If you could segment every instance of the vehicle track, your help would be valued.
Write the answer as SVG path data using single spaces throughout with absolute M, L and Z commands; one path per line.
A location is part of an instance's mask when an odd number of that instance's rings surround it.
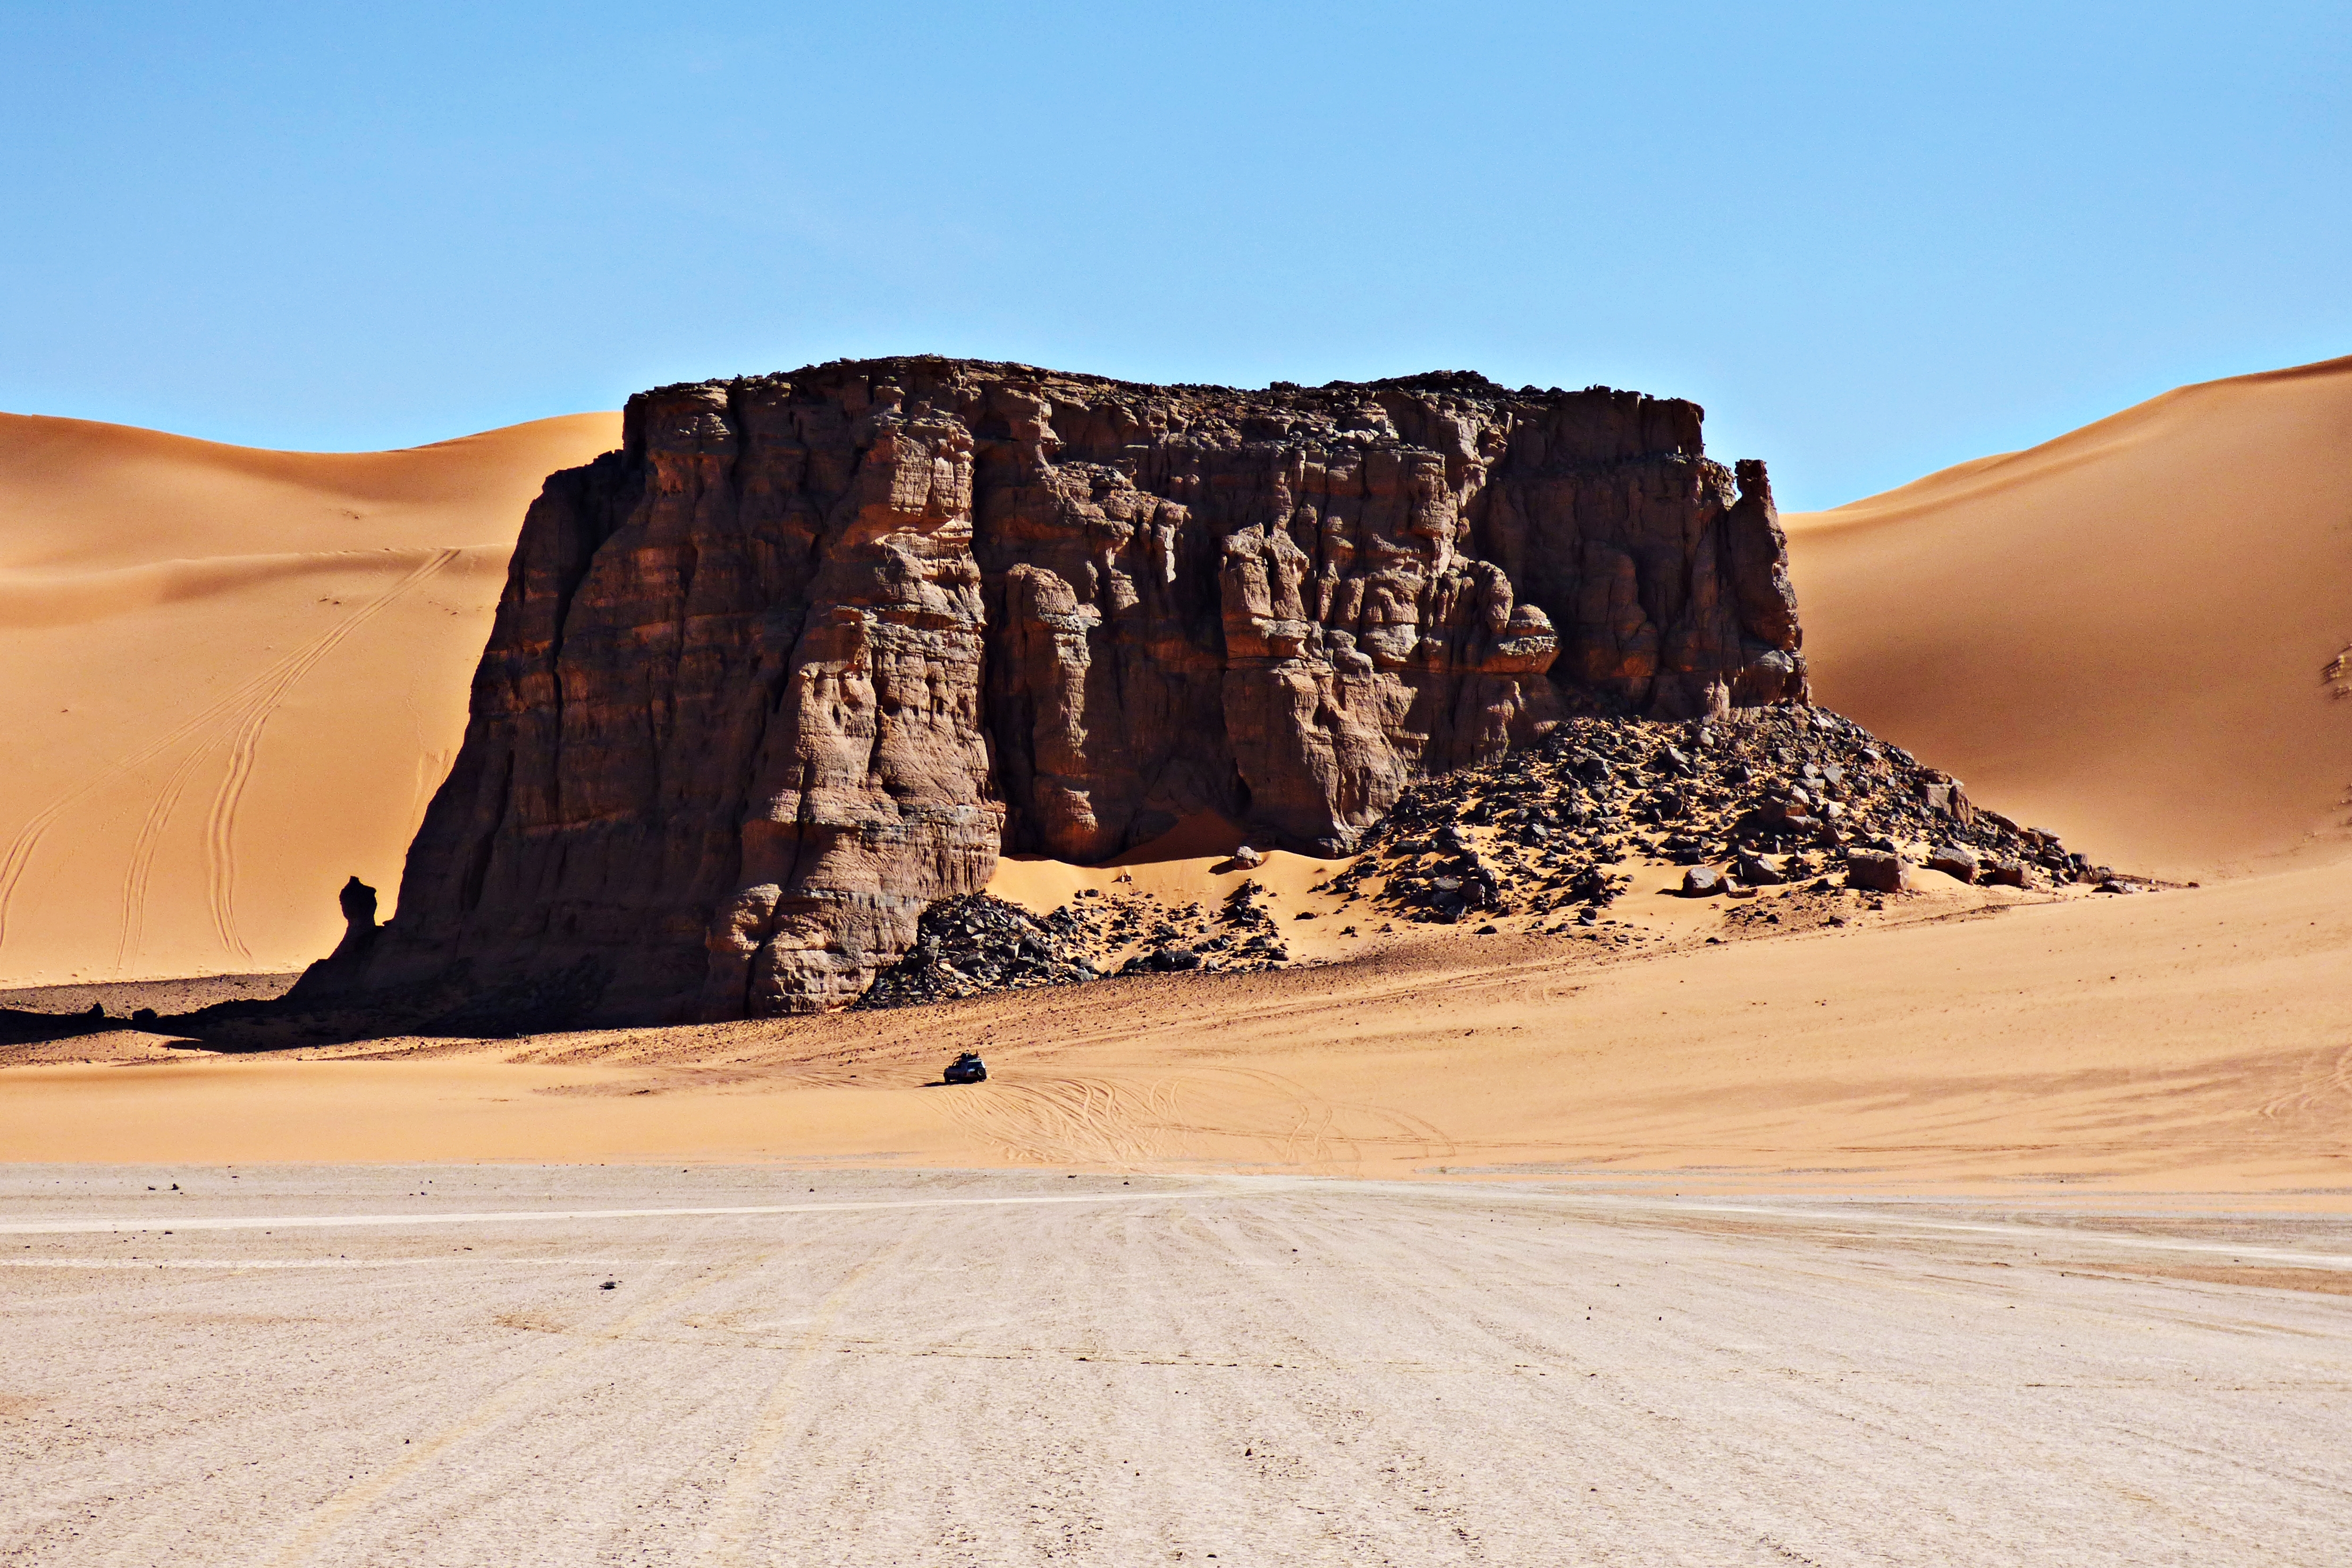
M 876 1272 L 898 1262 L 929 1234 L 927 1228 L 911 1228 L 852 1267 L 817 1303 L 765 1397 L 747 1439 L 735 1449 L 721 1491 L 713 1507 L 709 1556 L 714 1563 L 730 1565 L 756 1560 L 749 1554 L 762 1503 L 770 1501 L 771 1478 L 794 1435 L 794 1415 L 803 1413 L 804 1372 L 820 1352 L 831 1346 L 833 1328 L 842 1312 Z
M 231 742 L 227 769 L 214 797 L 205 833 L 208 900 L 216 934 L 223 946 L 249 960 L 252 952 L 236 931 L 234 906 L 235 882 L 234 840 L 242 796 L 251 777 L 265 728 L 289 689 L 353 633 L 401 598 L 444 570 L 463 553 L 462 547 L 444 547 L 395 584 L 287 660 L 278 679 L 246 710 Z
M 520 1376 L 504 1384 L 436 1434 L 404 1445 L 402 1458 L 341 1489 L 302 1518 L 266 1562 L 272 1568 L 289 1568 L 309 1562 L 341 1529 L 388 1497 L 405 1480 L 453 1450 L 492 1430 L 549 1394 L 583 1363 L 604 1354 L 688 1301 L 764 1266 L 766 1255 L 756 1253 L 701 1270 L 696 1278 L 660 1293 L 627 1312 L 616 1322 L 585 1335 Z M 692 1243 L 682 1236 L 668 1249 L 673 1257 L 684 1255 Z
M 168 775 L 163 788 L 151 805 L 135 839 L 125 873 L 122 898 L 122 917 L 114 967 L 116 974 L 124 973 L 136 957 L 142 940 L 147 891 L 163 831 L 207 749 L 201 745 L 189 751 Z
M 952 1119 L 1006 1158 L 1034 1163 L 1069 1163 L 1132 1168 L 1150 1160 L 1153 1152 L 1140 1132 L 1158 1120 L 1149 1099 L 1130 1087 L 1098 1079 L 1067 1078 L 1009 1080 L 1000 1075 L 974 1092 L 959 1092 L 948 1097 L 945 1109 Z
M 2278 1121 L 2316 1110 L 2328 1101 L 2352 1102 L 2352 1045 L 2334 1053 L 2333 1059 L 2307 1069 L 2303 1082 L 2294 1089 L 2264 1102 L 2257 1113 L 2265 1120 Z
M 210 728 L 265 679 L 266 674 L 253 678 L 189 718 L 156 742 L 105 769 L 56 798 L 21 827 L 0 861 L 0 945 L 5 945 L 14 896 L 43 838 L 59 816 L 82 799 L 171 751 L 176 745 Z
M 57 1268 L 0 1268 L 8 1322 L 0 1561 L 87 1568 L 138 1563 L 551 1565 L 747 1561 L 833 1565 L 1237 1564 L 1722 1563 L 2312 1564 L 2336 1562 L 2352 1509 L 2352 1340 L 2337 1297 L 2265 1285 L 2085 1274 L 2083 1247 L 2105 1237 L 2123 1261 L 2169 1247 L 2352 1257 L 2342 1216 L 2064 1213 L 2019 1224 L 2005 1206 L 1704 1202 L 1537 1188 L 1230 1176 L 1197 1183 L 1003 1173 L 443 1166 L 179 1173 L 193 1195 L 171 1202 L 112 1168 L 10 1177 L 0 1215 Z M 480 1217 L 462 1229 L 347 1222 L 427 1185 Z M 176 1234 L 41 1244 L 31 1226 L 102 1227 L 131 1195 Z M 187 1236 L 180 1200 L 250 1229 Z M 1176 1116 L 1202 1116 L 1206 1087 L 1177 1085 Z
M 21 826 L 0 859 L 0 946 L 5 948 L 15 896 L 48 832 L 67 811 L 100 791 L 190 742 L 194 750 L 174 770 L 141 826 L 124 882 L 124 903 L 118 938 L 118 972 L 136 954 L 152 864 L 163 834 L 198 763 L 226 733 L 229 767 L 215 795 L 206 830 L 207 900 L 216 934 L 230 952 L 249 959 L 251 952 L 235 932 L 232 845 L 238 805 L 250 776 L 264 728 L 290 689 L 356 630 L 462 555 L 466 547 L 441 547 L 371 601 L 307 644 L 290 652 L 186 718 L 160 738 L 58 795 Z
M 1435 1123 L 1392 1108 L 1325 1099 L 1288 1077 L 1253 1068 L 1202 1068 L 1184 1070 L 1139 1086 L 1095 1078 L 993 1078 L 982 1092 L 953 1095 L 945 1107 L 952 1118 L 1004 1157 L 1034 1163 L 1079 1163 L 1136 1169 L 1164 1160 L 1202 1157 L 1206 1140 L 1259 1144 L 1267 1163 L 1326 1172 L 1361 1171 L 1368 1151 L 1412 1147 L 1421 1158 L 1444 1160 L 1458 1147 Z

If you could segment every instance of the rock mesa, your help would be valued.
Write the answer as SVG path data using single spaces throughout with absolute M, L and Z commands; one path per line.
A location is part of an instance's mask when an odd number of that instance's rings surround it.
M 1260 391 L 1143 385 L 1002 363 L 903 357 L 653 390 L 629 401 L 623 449 L 551 478 L 527 517 L 474 690 L 463 751 L 412 845 L 394 919 L 368 952 L 361 990 L 444 981 L 565 992 L 609 1021 L 766 1016 L 845 1005 L 913 943 L 925 908 L 983 886 L 1001 850 L 1100 861 L 1212 810 L 1245 825 L 1255 844 L 1348 852 L 1412 780 L 1492 759 L 1574 712 L 1679 717 L 1804 700 L 1805 674 L 1782 538 L 1762 463 L 1706 459 L 1696 405 L 1605 389 L 1509 391 L 1465 373 Z

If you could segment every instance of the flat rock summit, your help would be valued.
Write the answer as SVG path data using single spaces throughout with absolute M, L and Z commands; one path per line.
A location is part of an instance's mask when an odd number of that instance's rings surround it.
M 551 477 L 527 517 L 478 676 L 462 751 L 410 848 L 394 921 L 313 974 L 312 992 L 411 987 L 462 972 L 469 987 L 578 994 L 611 1021 L 758 1016 L 845 1005 L 914 945 L 927 907 L 983 888 L 1001 852 L 1100 863 L 1200 814 L 1221 813 L 1264 845 L 1347 855 L 1413 781 L 1493 761 L 1576 715 L 1687 719 L 1806 700 L 1801 637 L 1765 466 L 1707 459 L 1696 405 L 1611 390 L 1507 389 L 1466 372 L 1264 391 L 1144 385 L 1003 363 L 908 356 L 656 389 L 629 400 L 622 449 Z

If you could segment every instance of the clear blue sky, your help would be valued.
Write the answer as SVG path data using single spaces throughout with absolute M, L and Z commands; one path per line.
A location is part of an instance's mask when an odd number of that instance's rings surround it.
M 1257 384 L 1472 367 L 1510 384 L 1613 384 L 1692 397 L 1707 406 L 1710 451 L 1771 461 L 1785 507 L 1832 505 L 1969 457 L 2032 443 L 2180 383 L 2352 353 L 2352 5 L 118 5 L 0 0 L 0 408 L 134 423 L 245 444 L 326 448 L 397 446 L 619 401 L 636 387 L 868 353 L 938 351 L 1148 379 Z

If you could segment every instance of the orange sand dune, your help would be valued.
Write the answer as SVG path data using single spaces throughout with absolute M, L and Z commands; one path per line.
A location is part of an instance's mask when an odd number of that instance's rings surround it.
M 2331 684 L 2330 665 L 2352 645 L 2352 358 L 2182 388 L 2028 451 L 1979 459 L 1836 510 L 1786 520 L 1817 698 L 1964 778 L 1976 797 L 2121 868 L 2189 877 L 2281 864 L 2288 856 L 2340 850 L 2352 773 L 2352 703 L 2335 700 L 2352 679 Z
M 336 455 L 248 451 L 131 427 L 0 415 L 0 710 L 12 745 L 0 781 L 0 982 L 295 967 L 330 947 L 340 927 L 333 890 L 354 872 L 392 894 L 407 840 L 461 735 L 467 691 L 522 513 L 546 475 L 617 444 L 617 414 L 552 418 L 406 451 Z

